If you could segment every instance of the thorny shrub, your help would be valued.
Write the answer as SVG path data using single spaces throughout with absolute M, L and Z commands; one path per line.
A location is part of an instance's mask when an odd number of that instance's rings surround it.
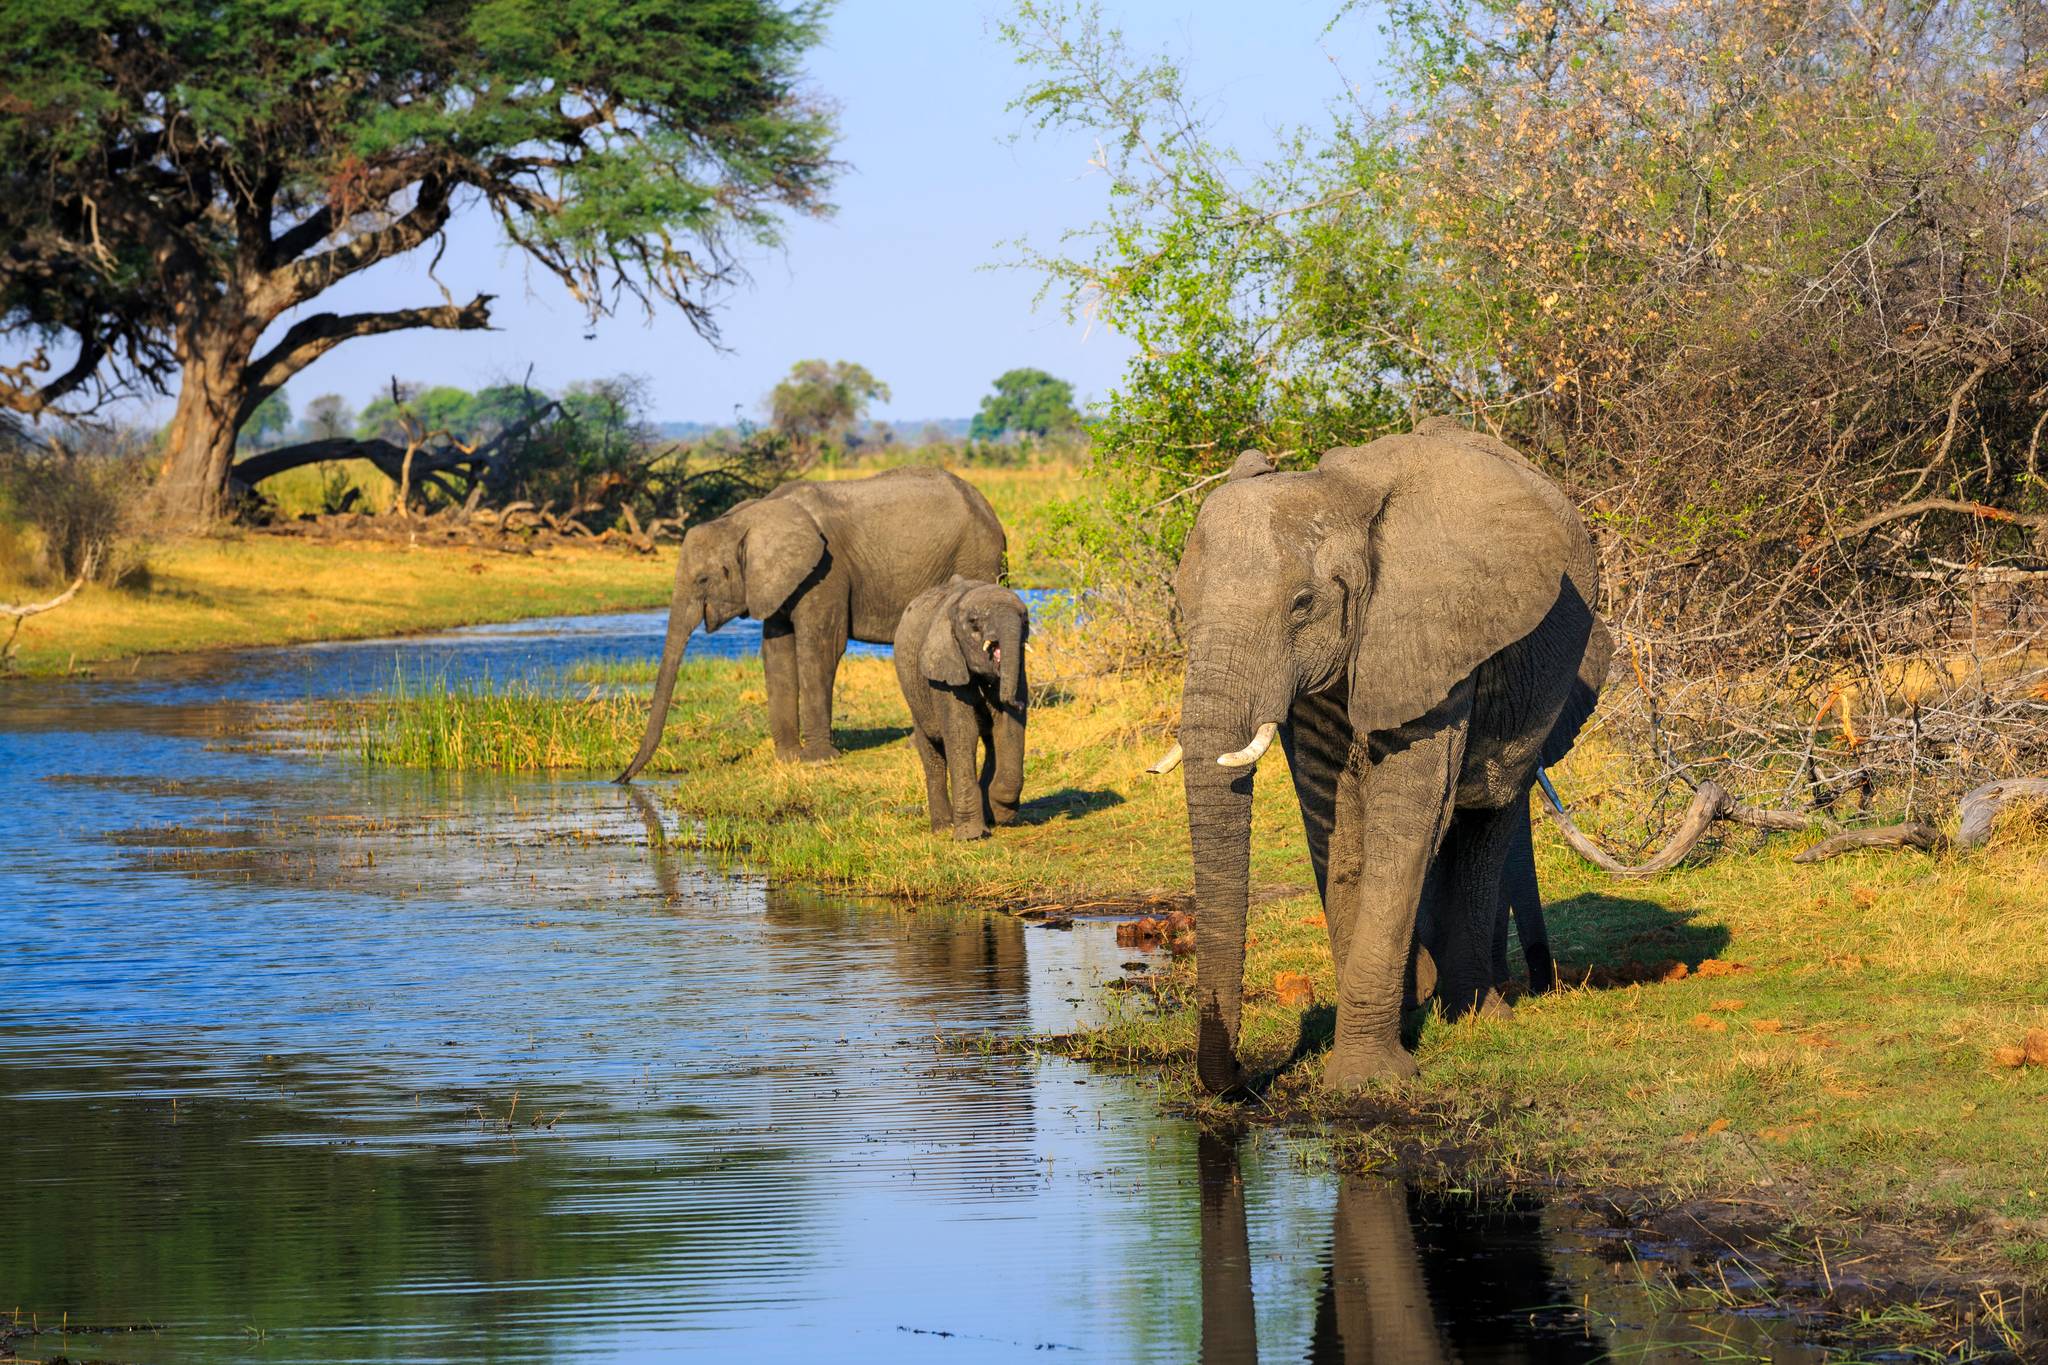
M 0 448 L 0 489 L 11 517 L 34 529 L 39 546 L 37 570 L 48 580 L 69 581 L 90 567 L 94 580 L 119 585 L 147 580 L 147 550 L 139 517 L 150 474 L 144 441 L 132 436 L 66 431 L 43 443 L 24 440 Z
M 1702 776 L 1824 807 L 1846 792 L 1895 804 L 2039 766 L 2048 754 L 2048 487 L 2040 467 L 2048 407 L 2048 10 L 2028 0 L 1564 0 L 1393 0 L 1389 70 L 1404 79 L 1382 110 L 1338 103 L 1327 130 L 1294 134 L 1273 159 L 1249 166 L 1210 146 L 1170 64 L 1134 65 L 1094 15 L 1025 3 L 1009 35 L 1039 76 L 1019 105 L 1043 124 L 1108 130 L 1109 215 L 1087 256 L 1034 257 L 1072 302 L 1133 335 L 1141 348 L 1095 434 L 1106 495 L 1088 529 L 1096 546 L 1140 539 L 1170 565 L 1202 492 L 1245 444 L 1312 461 L 1316 452 L 1450 410 L 1499 432 L 1541 461 L 1577 497 L 1602 548 L 1606 613 L 1620 646 L 1603 713 L 1650 791 L 1680 798 Z

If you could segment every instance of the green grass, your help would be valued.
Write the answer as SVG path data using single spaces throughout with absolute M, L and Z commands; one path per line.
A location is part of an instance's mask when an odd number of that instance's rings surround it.
M 1789 861 L 1804 841 L 1788 836 L 1758 850 L 1745 832 L 1712 858 L 1650 882 L 1619 882 L 1581 863 L 1543 825 L 1537 840 L 1556 956 L 1581 977 L 1640 976 L 1665 961 L 1687 964 L 1682 978 L 1604 989 L 1582 984 L 1520 1003 L 1512 1022 L 1420 1020 L 1421 1078 L 1390 1098 L 1457 1137 L 1481 1175 L 1756 1201 L 1829 1226 L 1861 1219 L 1900 1221 L 1974 1259 L 1990 1249 L 2013 1274 L 2048 1280 L 2048 1068 L 1996 1066 L 1991 1052 L 2048 1023 L 2048 934 L 2042 931 L 2048 884 L 2040 827 L 2015 814 L 1990 848 L 1949 858 L 1875 851 L 1808 868 Z M 931 835 L 890 664 L 864 657 L 843 665 L 835 731 L 846 757 L 829 767 L 778 764 L 767 739 L 759 665 L 710 661 L 685 666 L 663 748 L 650 771 L 697 847 L 821 887 L 972 905 L 1105 903 L 1185 892 L 1190 882 L 1181 782 L 1142 774 L 1174 716 L 1170 683 L 1077 682 L 1033 709 L 1025 823 L 974 846 Z M 636 744 L 645 704 L 633 695 L 564 700 L 460 694 L 390 706 L 373 758 L 448 766 L 618 769 Z M 1330 954 L 1280 754 L 1263 763 L 1255 806 L 1253 876 L 1262 893 L 1249 925 L 1244 1051 L 1253 1067 L 1277 1067 L 1329 1017 L 1327 1004 L 1283 1006 L 1274 985 L 1280 974 L 1307 974 L 1321 1003 L 1335 998 Z M 1101 1032 L 1063 1044 L 1081 1055 L 1161 1066 L 1170 1092 L 1193 1103 L 1191 961 L 1172 965 L 1162 1011 L 1128 1009 Z M 1317 1088 L 1313 1055 L 1278 1078 L 1266 1102 L 1283 1113 L 1341 1115 Z M 1565 790 L 1591 790 L 1599 763 L 1597 742 L 1564 767 Z M 1351 1139 L 1353 1158 L 1367 1162 L 1392 1138 L 1368 1131 Z M 639 676 L 588 668 L 571 676 L 606 683 Z
M 940 898 L 995 903 L 1089 895 L 1107 884 L 1128 892 L 1185 886 L 1185 846 L 1147 833 L 1178 817 L 1179 783 L 1144 781 L 1130 755 L 1165 731 L 1165 697 L 1150 690 L 1137 695 L 1105 685 L 1033 710 L 1025 824 L 983 844 L 959 845 L 928 833 L 922 778 L 907 742 L 906 716 L 890 660 L 859 656 L 842 663 L 834 734 L 846 757 L 829 767 L 778 764 L 766 732 L 764 687 L 758 662 L 690 661 L 681 670 L 662 747 L 648 770 L 649 779 L 668 779 L 663 793 L 695 822 L 693 842 L 710 853 L 738 856 L 820 886 L 928 900 Z M 573 666 L 567 676 L 594 691 L 563 701 L 520 690 L 410 695 L 341 707 L 334 722 L 345 742 L 375 761 L 471 769 L 552 768 L 609 774 L 622 768 L 636 747 L 647 715 L 644 694 L 620 695 L 606 687 L 642 678 L 643 669 L 607 663 Z
M 396 483 L 367 460 L 353 459 L 299 467 L 273 476 L 260 485 L 261 494 L 274 502 L 285 517 L 323 512 L 330 490 L 339 498 L 352 488 L 359 495 L 351 510 L 372 513 L 389 512 L 395 501 Z
M 329 711 L 329 729 L 368 761 L 413 767 L 507 772 L 589 767 L 592 754 L 610 753 L 620 736 L 645 724 L 646 701 L 638 697 L 592 697 L 574 703 L 518 686 L 495 691 L 487 686 L 440 687 L 432 679 L 400 679 L 385 698 L 337 703 Z
M 581 660 L 566 666 L 560 676 L 571 683 L 650 688 L 660 665 L 656 658 L 626 660 Z

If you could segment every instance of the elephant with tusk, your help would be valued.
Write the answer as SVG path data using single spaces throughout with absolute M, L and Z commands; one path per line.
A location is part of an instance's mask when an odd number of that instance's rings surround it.
M 848 640 L 890 644 L 905 608 L 915 596 L 958 575 L 995 580 L 1003 574 L 1006 538 L 996 514 L 979 491 L 949 472 L 933 468 L 902 468 L 851 481 L 793 481 L 688 530 L 681 547 L 666 636 L 647 726 L 639 750 L 617 781 L 630 783 L 659 748 L 677 672 L 691 634 L 700 623 L 708 632 L 743 614 L 761 621 L 769 726 L 778 759 L 817 761 L 837 757 L 831 741 L 832 689 Z
M 1547 925 L 1535 870 L 1532 834 L 1526 805 L 1520 811 L 1517 833 L 1504 865 L 1493 936 L 1494 972 L 1496 984 L 1508 981 L 1507 938 L 1510 921 L 1519 940 L 1527 970 L 1529 992 L 1541 995 L 1556 986 L 1556 967 L 1548 946 Z M 1421 978 L 1416 992 L 1425 997 L 1435 989 L 1434 962 L 1427 948 L 1419 948 L 1416 975 Z M 1162 777 L 1180 766 L 1185 753 L 1178 741 L 1145 772 Z M 1222 766 L 1244 766 L 1262 756 L 1271 739 L 1259 743 L 1256 737 L 1254 747 L 1217 759 Z M 1541 765 L 1535 775 L 1554 803 L 1559 801 Z M 1425 941 L 1433 937 L 1425 925 L 1418 923 Z
M 1610 639 L 1592 611 L 1597 592 L 1595 551 L 1574 506 L 1551 481 L 1505 444 L 1435 418 L 1406 434 L 1325 453 L 1314 471 L 1278 473 L 1259 452 L 1245 452 L 1199 511 L 1175 578 L 1188 648 L 1180 730 L 1197 902 L 1197 1070 L 1206 1089 L 1225 1092 L 1244 1083 L 1237 1052 L 1247 907 L 1252 793 L 1258 762 L 1277 738 L 1285 751 L 1325 912 L 1338 976 L 1337 1026 L 1323 1077 L 1337 1089 L 1416 1071 L 1399 1035 L 1408 988 L 1433 986 L 1449 1015 L 1506 1012 L 1503 877 L 1528 844 L 1528 798 L 1538 765 L 1559 761 L 1591 712 L 1608 665 Z

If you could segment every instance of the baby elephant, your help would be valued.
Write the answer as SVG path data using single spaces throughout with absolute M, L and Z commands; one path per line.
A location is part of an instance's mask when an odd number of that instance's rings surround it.
M 989 824 L 1006 825 L 1015 822 L 1022 787 L 1027 697 L 1024 661 L 1029 614 L 1020 596 L 1004 587 L 955 575 L 948 583 L 921 593 L 905 608 L 894 638 L 895 667 L 913 723 L 913 742 L 925 773 L 931 822 L 934 832 L 950 827 L 956 840 L 986 838 Z M 988 750 L 977 772 L 977 739 Z

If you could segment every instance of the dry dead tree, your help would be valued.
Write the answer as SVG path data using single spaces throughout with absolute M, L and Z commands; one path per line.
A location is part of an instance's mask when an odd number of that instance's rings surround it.
M 98 550 L 90 550 L 73 581 L 58 595 L 45 601 L 15 605 L 0 602 L 0 617 L 11 619 L 12 625 L 4 643 L 0 643 L 0 669 L 4 669 L 10 664 L 15 652 L 17 639 L 22 626 L 28 618 L 59 608 L 74 598 L 97 568 Z
M 1796 856 L 1794 863 L 1814 864 L 1857 849 L 1879 847 L 1910 847 L 1930 852 L 1979 847 L 1988 840 L 1996 816 L 2008 803 L 2025 799 L 2048 799 L 2048 778 L 2008 779 L 1981 784 L 1960 799 L 1957 834 L 1950 837 L 1928 822 L 1913 820 L 1886 826 L 1844 830 L 1830 818 L 1813 813 L 1763 809 L 1741 803 L 1713 780 L 1701 782 L 1687 811 L 1663 847 L 1639 864 L 1628 864 L 1610 855 L 1579 829 L 1563 805 L 1547 775 L 1538 770 L 1545 809 L 1572 850 L 1614 876 L 1649 877 L 1670 870 L 1686 857 L 1718 819 L 1766 830 L 1801 831 L 1817 824 L 1837 831 Z
M 404 447 L 384 439 L 334 438 L 296 444 L 250 456 L 233 465 L 234 480 L 250 488 L 275 475 L 310 464 L 361 458 L 401 485 L 400 505 L 403 509 L 415 471 L 423 482 L 438 481 L 450 498 L 473 512 L 483 489 L 503 482 L 505 472 L 525 437 L 534 427 L 560 410 L 559 403 L 551 399 L 483 443 L 466 445 L 442 431 L 424 431 L 408 412 L 400 411 L 407 442 Z M 470 481 L 469 499 L 457 499 L 446 478 L 451 475 Z

